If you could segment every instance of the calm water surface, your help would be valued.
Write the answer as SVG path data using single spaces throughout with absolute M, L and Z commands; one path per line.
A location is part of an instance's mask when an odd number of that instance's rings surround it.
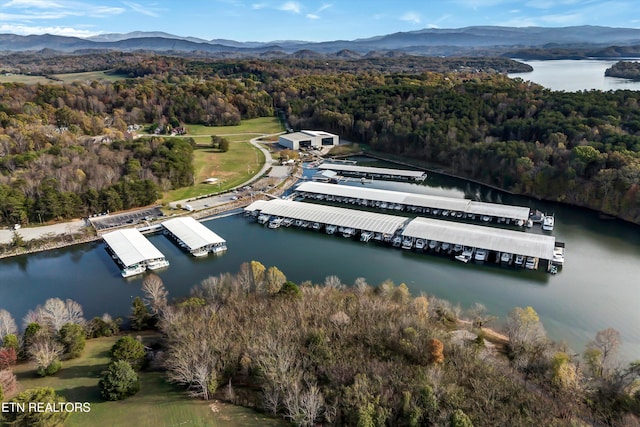
M 567 341 L 575 351 L 580 352 L 597 331 L 609 327 L 617 328 L 623 335 L 623 357 L 628 360 L 640 357 L 640 286 L 640 228 L 618 221 L 601 221 L 595 212 L 515 197 L 463 181 L 431 174 L 425 185 L 379 181 L 369 185 L 382 188 L 530 206 L 556 215 L 555 237 L 567 245 L 566 263 L 561 273 L 554 276 L 539 272 L 517 271 L 489 265 L 466 265 L 443 258 L 418 254 L 307 231 L 292 229 L 272 230 L 248 221 L 240 215 L 212 220 L 204 223 L 227 240 L 229 249 L 223 256 L 197 259 L 188 256 L 162 235 L 150 236 L 150 240 L 170 259 L 171 267 L 159 272 L 172 297 L 186 296 L 192 287 L 206 277 L 224 272 L 237 272 L 241 263 L 254 259 L 268 266 L 277 265 L 292 280 L 322 282 L 327 275 L 336 275 L 349 284 L 362 275 L 372 285 L 390 278 L 397 283 L 405 282 L 414 294 L 425 293 L 449 300 L 466 308 L 479 301 L 502 320 L 513 307 L 531 305 L 539 313 L 549 334 L 553 339 Z M 81 303 L 88 318 L 106 312 L 127 316 L 133 297 L 140 295 L 141 278 L 123 279 L 113 261 L 99 242 L 43 253 L 0 260 L 0 307 L 8 310 L 19 320 L 26 312 L 51 297 L 71 298 Z
M 543 60 L 541 61 L 520 61 L 533 67 L 534 71 L 527 73 L 519 73 L 509 74 L 510 77 L 519 77 L 526 81 L 531 81 L 553 90 L 573 92 L 577 91 L 594 89 L 603 91 L 623 89 L 632 90 L 640 90 L 640 82 L 611 77 L 605 77 L 604 71 L 618 61 L 614 60 Z

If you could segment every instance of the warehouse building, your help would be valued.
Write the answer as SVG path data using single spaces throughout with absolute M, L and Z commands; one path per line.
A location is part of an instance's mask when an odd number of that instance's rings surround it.
M 325 146 L 335 146 L 339 144 L 339 136 L 322 131 L 302 130 L 303 131 L 280 135 L 278 143 L 282 146 L 290 149 L 297 150 L 304 148 L 321 148 Z

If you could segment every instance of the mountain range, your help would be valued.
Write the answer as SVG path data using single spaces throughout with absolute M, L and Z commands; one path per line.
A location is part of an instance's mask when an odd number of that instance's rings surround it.
M 520 27 L 475 26 L 456 29 L 425 29 L 416 31 L 402 32 L 362 39 L 313 42 L 289 40 L 266 42 L 243 42 L 221 39 L 206 40 L 193 37 L 182 37 L 163 32 L 135 32 L 123 34 L 104 34 L 84 39 L 46 34 L 25 36 L 10 34 L 0 34 L 0 52 L 6 52 L 51 50 L 68 53 L 107 50 L 111 51 L 196 52 L 213 55 L 230 56 L 282 55 L 308 51 L 318 54 L 335 54 L 342 51 L 352 52 L 357 55 L 394 51 L 422 55 L 448 55 L 469 54 L 488 49 L 498 52 L 511 49 L 554 48 L 583 48 L 640 45 L 640 29 L 593 26 L 553 27 Z

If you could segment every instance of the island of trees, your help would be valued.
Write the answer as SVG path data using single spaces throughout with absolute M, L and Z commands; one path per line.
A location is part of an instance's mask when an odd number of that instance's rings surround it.
M 605 71 L 605 76 L 622 78 L 634 80 L 640 80 L 640 62 L 630 61 L 619 61 L 606 70 Z
M 17 83 L 0 83 L 0 222 L 7 224 L 37 222 L 149 204 L 161 191 L 193 183 L 188 139 L 175 140 L 161 133 L 186 123 L 209 125 L 237 124 L 241 119 L 274 115 L 276 108 L 284 112 L 293 128 L 317 128 L 338 133 L 347 139 L 367 143 L 374 151 L 435 165 L 450 172 L 520 194 L 592 208 L 640 224 L 640 113 L 636 91 L 557 93 L 495 72 L 506 65 L 489 59 L 395 58 L 327 59 L 231 60 L 194 59 L 138 54 L 133 56 L 109 54 L 104 60 L 120 74 L 133 77 L 112 82 L 104 81 L 28 85 Z M 162 131 L 158 136 L 133 140 L 128 128 L 137 123 Z M 64 59 L 52 60 L 48 65 L 13 56 L 2 60 L 33 67 L 64 67 Z M 69 69 L 78 69 L 82 57 L 68 57 Z M 98 66 L 102 57 L 94 54 L 87 63 Z
M 640 414 L 640 361 L 623 366 L 615 359 L 621 336 L 613 328 L 598 332 L 580 355 L 548 339 L 541 320 L 532 307 L 516 307 L 505 320 L 505 337 L 500 337 L 484 327 L 493 319 L 479 303 L 465 313 L 446 301 L 427 295 L 412 296 L 406 285 L 388 281 L 372 287 L 361 277 L 348 287 L 335 276 L 328 276 L 323 284 L 293 283 L 276 266 L 267 268 L 258 261 L 245 262 L 238 273 L 210 277 L 192 289 L 189 297 L 171 301 L 160 278 L 150 274 L 143 280 L 144 299 L 134 299 L 129 325 L 136 330 L 155 328 L 157 342 L 145 346 L 132 336 L 119 337 L 109 352 L 111 362 L 92 381 L 104 400 L 121 400 L 145 391 L 138 378 L 149 368 L 164 370 L 166 380 L 184 387 L 185 392 L 197 399 L 217 399 L 250 407 L 286 419 L 299 426 L 329 425 L 362 426 L 584 426 L 591 425 L 624 426 L 637 425 Z M 17 360 L 30 359 L 40 376 L 54 376 L 68 360 L 82 355 L 86 339 L 119 333 L 119 323 L 106 316 L 84 321 L 79 303 L 52 298 L 27 314 L 21 334 L 9 312 L 0 309 L 0 395 L 10 402 L 65 402 L 51 387 L 18 391 L 12 369 Z M 63 412 L 43 421 L 38 414 L 11 411 L 1 414 L 8 425 L 59 425 L 69 415 Z M 64 381 L 53 388 L 64 389 Z

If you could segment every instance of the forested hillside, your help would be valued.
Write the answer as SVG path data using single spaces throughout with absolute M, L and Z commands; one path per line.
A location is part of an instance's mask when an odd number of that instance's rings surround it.
M 451 172 L 522 194 L 588 207 L 640 224 L 640 113 L 637 91 L 556 93 L 500 74 L 517 62 L 492 58 L 365 58 L 354 60 L 228 60 L 192 59 L 139 54 L 88 56 L 87 67 L 93 69 L 103 62 L 116 71 L 133 78 L 111 82 L 98 81 L 48 85 L 0 84 L 0 221 L 9 223 L 60 218 L 121 206 L 99 197 L 100 203 L 91 202 L 85 192 L 103 190 L 132 175 L 127 165 L 131 155 L 102 154 L 120 150 L 123 145 L 111 143 L 131 138 L 126 129 L 133 124 L 153 124 L 164 130 L 184 124 L 233 125 L 245 118 L 272 116 L 277 107 L 286 113 L 293 128 L 318 128 L 337 133 L 348 139 L 368 143 L 375 150 L 444 166 Z M 157 153 L 164 161 L 157 163 L 146 152 L 136 157 L 142 168 L 136 175 L 163 190 L 190 184 L 187 180 L 166 179 L 175 174 L 158 165 L 169 166 L 162 152 Z M 64 61 L 57 59 L 48 66 L 27 55 L 3 58 L 8 65 L 63 71 Z M 43 187 L 75 200 L 66 211 L 50 208 Z M 105 164 L 91 163 L 90 159 L 117 157 L 102 174 Z M 82 64 L 77 55 L 69 58 L 68 69 L 77 70 Z M 121 205 L 127 208 L 143 202 L 135 200 Z
M 276 103 L 287 111 L 291 125 L 296 128 L 318 128 L 339 133 L 348 139 L 370 143 L 373 149 L 444 165 L 453 172 L 522 194 L 588 207 L 635 222 L 640 222 L 640 123 L 639 94 L 633 91 L 568 93 L 551 91 L 502 76 L 451 74 L 385 75 L 365 73 L 356 76 L 343 74 L 337 75 L 294 77 L 274 83 L 273 95 Z

